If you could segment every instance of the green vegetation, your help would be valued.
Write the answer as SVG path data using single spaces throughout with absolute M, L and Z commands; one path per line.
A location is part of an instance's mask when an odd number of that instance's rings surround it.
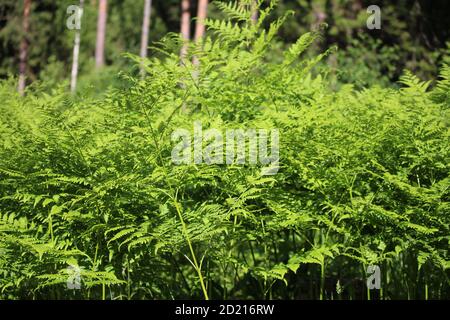
M 390 86 L 398 81 L 404 69 L 410 70 L 423 79 L 436 78 L 450 39 L 450 20 L 447 16 L 450 11 L 450 2 L 446 0 L 393 0 L 389 1 L 359 0 L 279 0 L 268 21 L 276 19 L 290 10 L 294 13 L 288 16 L 286 22 L 279 31 L 281 41 L 279 45 L 283 50 L 296 41 L 299 34 L 304 34 L 320 22 L 328 24 L 322 35 L 322 40 L 314 45 L 315 49 L 325 50 L 336 44 L 340 50 L 329 56 L 328 61 L 333 67 L 334 83 L 354 83 L 360 87 L 375 84 Z M 110 70 L 99 73 L 93 72 L 95 63 L 93 57 L 95 50 L 97 7 L 98 0 L 86 0 L 85 10 L 82 21 L 80 59 L 80 91 L 87 89 L 101 94 L 108 86 L 116 86 L 119 81 L 116 76 L 117 70 L 137 73 L 137 69 L 122 56 L 124 52 L 139 53 L 142 12 L 144 0 L 109 0 L 108 21 L 106 39 L 106 62 Z M 63 81 L 69 82 L 75 31 L 66 28 L 67 7 L 76 4 L 80 0 L 33 0 L 31 18 L 30 45 L 28 76 L 30 82 L 42 80 L 51 88 Z M 0 0 L 0 78 L 6 78 L 11 74 L 16 75 L 18 70 L 20 41 L 23 35 L 21 28 L 23 0 Z M 179 32 L 180 16 L 180 0 L 154 0 L 150 32 L 150 41 L 159 41 L 169 32 Z M 382 30 L 366 30 L 367 7 L 374 4 L 382 7 Z M 225 17 L 214 3 L 230 0 L 210 1 L 209 16 L 215 18 Z M 191 1 L 191 15 L 195 17 L 197 1 Z M 319 14 L 326 16 L 321 22 L 316 18 Z M 270 59 L 276 58 L 281 54 L 278 50 Z M 262 5 L 267 7 L 269 0 L 264 0 Z M 158 55 L 157 51 L 151 51 L 151 55 Z M 194 18 L 190 28 L 194 30 Z
M 229 4 L 218 5 L 233 22 L 208 19 L 209 36 L 201 43 L 191 44 L 189 58 L 180 63 L 180 37 L 169 34 L 152 49 L 160 53 L 146 61 L 147 78 L 121 74 L 122 85 L 97 98 L 82 90 L 72 97 L 64 84 L 48 93 L 46 84 L 29 87 L 25 98 L 15 93 L 16 81 L 0 81 L 0 223 L 0 299 L 177 299 L 181 298 L 220 299 L 373 299 L 374 292 L 366 289 L 366 270 L 369 265 L 380 265 L 383 286 L 378 296 L 383 299 L 449 299 L 450 183 L 449 171 L 450 66 L 443 65 L 436 83 L 424 82 L 406 70 L 397 86 L 341 84 L 333 88 L 333 70 L 321 62 L 335 53 L 334 46 L 315 55 L 306 49 L 316 45 L 319 32 L 307 32 L 286 49 L 280 49 L 279 33 L 288 14 L 268 24 L 274 7 L 263 8 L 257 25 L 250 22 L 250 12 Z M 197 119 L 210 128 L 279 128 L 281 170 L 274 176 L 261 176 L 259 167 L 243 165 L 173 165 L 171 133 L 178 128 L 190 128 Z M 68 290 L 69 264 L 81 267 L 81 290 Z M 191 63 L 193 54 L 201 60 L 198 68 Z

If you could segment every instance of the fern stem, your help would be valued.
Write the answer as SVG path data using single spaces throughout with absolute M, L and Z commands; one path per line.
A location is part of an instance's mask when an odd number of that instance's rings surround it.
M 320 300 L 323 300 L 324 298 L 323 294 L 324 292 L 324 288 L 325 272 L 325 266 L 323 262 L 321 265 L 321 274 L 320 291 Z
M 188 244 L 192 258 L 193 263 L 195 268 L 197 272 L 201 287 L 205 300 L 209 300 L 208 294 L 206 288 L 201 270 L 201 269 L 198 264 L 196 256 L 190 239 L 188 234 L 186 225 L 182 216 L 181 211 L 179 207 L 179 203 L 177 202 L 175 198 L 173 198 L 174 204 L 181 223 L 183 232 L 185 236 L 185 238 Z
M 54 244 L 54 238 L 53 227 L 52 216 L 50 213 L 49 218 L 49 230 L 51 238 L 52 244 Z

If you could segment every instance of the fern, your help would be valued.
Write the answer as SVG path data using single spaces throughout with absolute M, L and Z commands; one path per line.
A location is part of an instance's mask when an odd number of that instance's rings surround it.
M 422 81 L 410 71 L 406 70 L 404 74 L 400 79 L 400 83 L 401 83 L 406 86 L 408 91 L 420 93 L 425 93 L 428 89 L 431 83 L 431 81 Z
M 7 102 L 0 107 L 0 299 L 144 299 L 203 298 L 226 299 L 298 299 L 298 294 L 313 299 L 330 299 L 338 279 L 342 285 L 342 298 L 358 298 L 365 294 L 355 283 L 366 277 L 365 267 L 376 264 L 391 277 L 382 283 L 386 299 L 405 299 L 414 294 L 423 295 L 422 281 L 426 283 L 433 298 L 449 296 L 449 196 L 448 65 L 441 70 L 441 78 L 434 88 L 407 71 L 401 80 L 405 89 L 371 87 L 358 91 L 351 84 L 332 91 L 327 74 L 317 67 L 335 48 L 316 54 L 307 50 L 320 36 L 318 32 L 306 33 L 287 49 L 279 43 L 278 33 L 289 13 L 275 21 L 269 20 L 277 2 L 261 3 L 258 22 L 250 23 L 250 9 L 247 2 L 218 2 L 226 18 L 206 21 L 210 31 L 203 43 L 190 43 L 189 54 L 198 57 L 200 64 L 180 63 L 178 35 L 169 35 L 154 46 L 158 54 L 144 61 L 148 77 L 123 76 L 129 85 L 122 89 L 112 89 L 102 97 L 77 100 L 58 88 L 52 95 L 33 92 L 21 99 L 9 82 L 0 82 L 0 96 Z M 279 129 L 280 133 L 280 170 L 272 177 L 262 176 L 260 165 L 189 164 L 177 165 L 171 162 L 172 132 L 180 127 L 191 131 L 194 121 L 201 121 L 204 128 L 230 129 L 243 128 Z M 69 265 L 80 267 L 81 290 L 68 290 Z M 140 65 L 142 58 L 127 55 Z

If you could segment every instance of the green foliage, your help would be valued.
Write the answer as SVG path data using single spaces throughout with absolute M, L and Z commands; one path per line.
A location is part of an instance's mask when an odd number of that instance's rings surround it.
M 30 88 L 25 99 L 16 94 L 10 81 L 0 83 L 0 181 L 0 299 L 80 298 L 93 299 L 253 298 L 363 299 L 367 265 L 378 264 L 382 272 L 382 298 L 425 298 L 425 287 L 430 298 L 450 298 L 449 267 L 449 136 L 448 67 L 442 68 L 442 79 L 433 90 L 409 72 L 402 79 L 403 89 L 388 89 L 375 86 L 358 91 L 346 84 L 335 92 L 329 89 L 328 78 L 310 72 L 330 51 L 311 57 L 302 55 L 318 35 L 314 33 L 305 34 L 286 51 L 279 62 L 270 59 L 278 49 L 276 36 L 284 17 L 262 29 L 272 7 L 260 13 L 260 28 L 242 19 L 249 16 L 248 10 L 229 5 L 221 7 L 231 14 L 227 22 L 207 21 L 213 36 L 190 46 L 190 55 L 182 64 L 178 55 L 180 39 L 170 34 L 156 46 L 162 57 L 154 57 L 145 61 L 148 76 L 144 79 L 127 77 L 128 87 L 110 90 L 104 98 L 93 98 L 88 95 L 68 96 L 61 87 L 49 95 L 41 93 L 39 88 Z M 190 129 L 197 119 L 209 128 L 279 128 L 281 170 L 272 177 L 260 176 L 260 167 L 247 165 L 174 165 L 171 160 L 171 133 L 178 128 Z M 68 290 L 65 285 L 70 264 L 81 267 L 82 290 Z M 200 60 L 198 67 L 189 62 L 194 55 Z
M 449 2 L 445 0 L 407 0 L 378 1 L 368 0 L 279 0 L 264 23 L 267 28 L 269 23 L 290 12 L 285 22 L 277 32 L 282 40 L 277 45 L 281 48 L 269 57 L 275 60 L 291 44 L 297 40 L 297 36 L 317 29 L 320 24 L 328 25 L 323 34 L 321 43 L 316 42 L 310 49 L 315 54 L 335 45 L 341 49 L 327 61 L 335 71 L 336 78 L 331 83 L 333 88 L 346 83 L 354 83 L 358 89 L 376 84 L 390 86 L 399 79 L 404 68 L 410 70 L 422 78 L 433 78 L 437 76 L 439 67 L 444 61 L 446 42 L 450 41 L 450 25 L 446 15 L 449 10 Z M 75 31 L 66 28 L 67 8 L 71 5 L 76 5 L 79 0 L 41 0 L 32 2 L 30 33 L 26 35 L 20 30 L 23 11 L 22 0 L 0 0 L 0 45 L 2 52 L 0 59 L 0 78 L 5 79 L 11 74 L 17 75 L 18 71 L 20 41 L 26 36 L 30 42 L 27 74 L 29 82 L 44 80 L 49 88 L 70 78 Z M 124 52 L 139 53 L 144 0 L 109 0 L 106 39 L 106 63 L 114 70 L 129 70 L 132 66 L 122 56 Z M 82 20 L 80 62 L 81 87 L 93 86 L 100 92 L 109 87 L 109 78 L 97 75 L 93 66 L 96 38 L 98 1 L 85 1 L 85 8 Z M 158 41 L 168 32 L 180 32 L 180 0 L 153 1 L 150 34 L 151 41 Z M 224 17 L 224 12 L 230 18 L 245 22 L 250 14 L 243 4 L 252 2 L 240 0 L 238 5 L 232 0 L 211 1 L 207 15 L 212 18 Z M 366 10 L 369 5 L 379 5 L 382 11 L 382 30 L 368 30 L 365 25 L 369 15 Z M 266 8 L 274 5 L 274 1 L 260 0 L 261 5 Z M 192 1 L 191 16 L 195 17 L 197 10 L 197 1 Z M 191 26 L 192 36 L 195 22 L 194 17 Z M 153 56 L 158 51 L 150 51 Z

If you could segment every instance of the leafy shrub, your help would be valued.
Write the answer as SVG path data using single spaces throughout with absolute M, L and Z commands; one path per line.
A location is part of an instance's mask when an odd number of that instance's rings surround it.
M 206 21 L 213 36 L 190 47 L 191 56 L 180 61 L 177 50 L 178 38 L 170 35 L 157 48 L 166 57 L 146 60 L 147 77 L 143 79 L 128 77 L 129 88 L 110 91 L 104 98 L 70 97 L 62 89 L 50 95 L 31 92 L 24 98 L 19 98 L 7 81 L 0 83 L 0 97 L 5 103 L 0 106 L 0 297 L 9 299 L 78 298 L 101 299 L 246 298 L 353 298 L 362 299 L 371 296 L 364 288 L 367 265 L 379 265 L 383 275 L 381 297 L 386 298 L 449 298 L 449 134 L 448 67 L 443 68 L 441 82 L 432 90 L 410 73 L 405 73 L 401 90 L 374 87 L 358 91 L 346 84 L 337 92 L 330 91 L 327 79 L 320 75 L 312 76 L 310 71 L 329 51 L 311 59 L 300 59 L 301 55 L 317 35 L 306 33 L 286 52 L 278 64 L 268 59 L 283 17 L 264 30 L 260 25 L 273 7 L 262 11 L 259 25 L 249 23 L 250 12 L 230 4 L 219 4 L 229 17 L 227 21 Z M 171 160 L 171 133 L 178 128 L 190 128 L 197 119 L 205 126 L 223 130 L 239 127 L 280 129 L 281 168 L 277 176 L 261 176 L 259 167 L 238 165 L 174 165 Z M 67 290 L 68 265 L 81 267 L 82 290 Z M 193 54 L 200 60 L 198 67 L 190 63 Z

